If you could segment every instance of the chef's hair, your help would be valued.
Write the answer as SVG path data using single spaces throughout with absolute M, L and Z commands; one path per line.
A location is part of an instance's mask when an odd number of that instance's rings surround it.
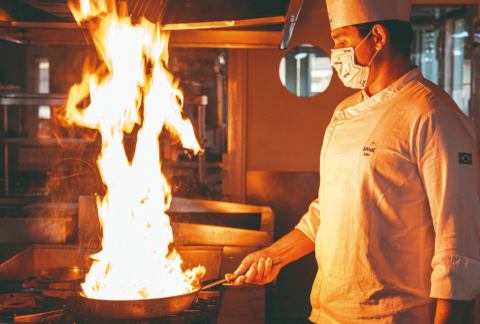
M 354 25 L 352 26 L 356 27 L 362 37 L 366 37 L 376 24 L 379 24 L 385 27 L 385 28 L 389 33 L 389 44 L 392 50 L 396 53 L 406 58 L 410 58 L 411 52 L 411 45 L 413 38 L 413 30 L 411 25 L 409 22 L 396 20 L 385 20 L 383 21 L 379 21 L 360 24 Z

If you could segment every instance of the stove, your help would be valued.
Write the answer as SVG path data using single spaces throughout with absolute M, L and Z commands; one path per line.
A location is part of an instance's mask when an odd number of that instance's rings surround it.
M 217 323 L 218 314 L 220 303 L 220 287 L 213 287 L 209 290 L 199 292 L 193 304 L 187 309 L 174 315 L 155 318 L 127 319 L 113 319 L 89 315 L 79 297 L 80 290 L 80 280 L 66 280 L 62 281 L 44 280 L 37 280 L 37 278 L 31 278 L 21 283 L 17 281 L 4 281 L 0 283 L 0 323 L 50 323 L 61 324 L 66 323 L 88 324 L 145 323 L 173 323 L 177 324 L 186 323 L 211 324 Z M 209 280 L 205 284 L 213 281 Z
M 14 293 L 0 294 L 0 323 L 58 323 L 58 320 L 64 315 L 65 301 L 59 298 L 44 296 L 39 292 L 16 292 Z
M 207 290 L 199 292 L 196 299 L 189 308 L 180 313 L 159 318 L 145 318 L 130 320 L 123 320 L 95 317 L 88 314 L 79 295 L 84 276 L 91 262 L 89 255 L 98 251 L 98 247 L 86 245 L 57 245 L 32 245 L 0 265 L 0 323 L 52 323 L 56 324 L 71 323 L 100 323 L 104 324 L 129 323 L 156 323 L 241 324 L 246 323 L 263 324 L 265 320 L 265 286 L 249 285 L 238 287 L 229 285 L 215 286 Z M 186 268 L 191 268 L 201 264 L 207 269 L 203 283 L 204 285 L 223 277 L 225 273 L 234 271 L 245 255 L 255 250 L 255 248 L 202 245 L 204 246 L 176 246 L 177 251 L 182 257 Z
M 81 302 L 78 298 L 71 298 L 65 309 L 64 316 L 58 323 L 65 324 L 74 322 L 78 324 L 125 324 L 129 323 L 136 324 L 141 323 L 148 324 L 152 323 L 179 324 L 187 323 L 206 324 L 216 324 L 217 322 L 220 303 L 220 291 L 201 291 L 192 305 L 187 309 L 177 314 L 161 317 L 153 318 L 131 319 L 112 319 L 92 316 L 85 310 Z

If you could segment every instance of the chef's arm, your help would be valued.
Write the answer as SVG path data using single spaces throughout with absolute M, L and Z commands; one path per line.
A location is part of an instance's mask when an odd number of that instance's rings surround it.
M 240 285 L 244 283 L 265 284 L 274 280 L 283 266 L 300 258 L 314 251 L 315 247 L 314 243 L 308 236 L 298 229 L 294 230 L 277 241 L 269 247 L 250 254 L 245 258 L 235 272 L 237 274 L 244 274 L 235 281 L 233 285 Z M 272 267 L 273 259 L 280 259 L 281 263 Z
M 434 324 L 452 324 L 465 323 L 470 301 L 460 301 L 454 300 L 438 299 L 437 302 L 435 320 Z

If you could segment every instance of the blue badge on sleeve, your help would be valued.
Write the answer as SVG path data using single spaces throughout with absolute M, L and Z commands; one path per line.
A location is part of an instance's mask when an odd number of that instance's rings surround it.
M 463 164 L 472 165 L 472 153 L 459 153 L 459 164 Z

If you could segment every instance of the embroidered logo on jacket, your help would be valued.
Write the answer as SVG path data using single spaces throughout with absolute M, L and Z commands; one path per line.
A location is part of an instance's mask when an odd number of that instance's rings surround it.
M 472 165 L 472 153 L 459 153 L 459 164 L 463 164 Z
M 377 148 L 377 146 L 375 142 L 371 142 L 368 146 L 364 146 L 363 151 L 363 155 L 366 156 L 370 156 L 370 154 L 374 154 Z

